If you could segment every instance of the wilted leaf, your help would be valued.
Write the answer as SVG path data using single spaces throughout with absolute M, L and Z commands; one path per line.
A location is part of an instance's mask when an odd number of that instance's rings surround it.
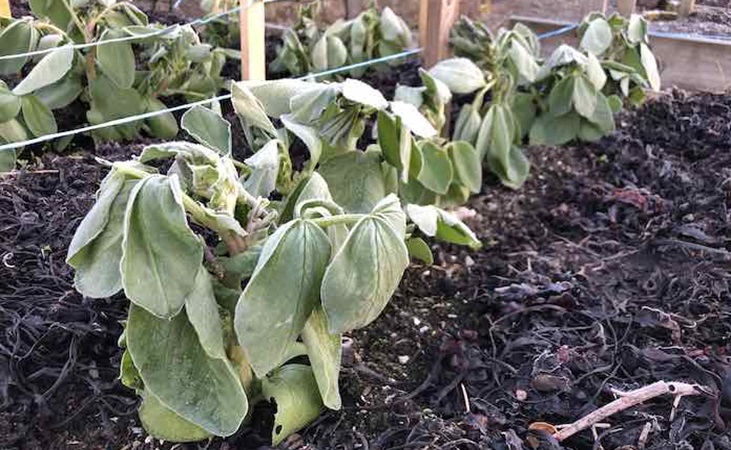
M 580 43 L 580 48 L 599 56 L 603 55 L 612 44 L 612 30 L 608 22 L 602 18 L 596 18 L 590 22 L 590 23 L 584 34 Z
M 70 46 L 64 46 L 56 49 L 44 57 L 13 90 L 14 95 L 22 96 L 33 92 L 46 86 L 53 84 L 62 78 L 68 73 L 72 66 L 74 58 L 74 49 Z
M 410 204 L 406 206 L 406 211 L 411 221 L 426 235 L 431 237 L 435 237 L 443 241 L 461 245 L 466 245 L 474 249 L 479 249 L 482 245 L 473 232 L 461 221 L 456 217 L 449 213 L 433 205 L 422 206 Z
M 390 104 L 392 112 L 401 119 L 403 125 L 416 135 L 423 138 L 430 138 L 437 135 L 437 131 L 434 127 L 414 105 L 402 102 L 395 101 Z
M 473 145 L 468 142 L 462 141 L 457 141 L 450 143 L 447 147 L 447 151 L 449 155 L 456 173 L 456 177 L 460 182 L 464 186 L 474 193 L 479 193 L 482 186 L 482 174 L 480 157 Z
M 402 238 L 398 236 L 391 226 L 382 218 L 368 216 L 360 220 L 352 229 L 346 241 L 332 259 L 323 279 L 321 296 L 323 308 L 328 317 L 331 334 L 341 333 L 366 326 L 378 317 L 389 301 L 400 281 L 404 271 L 408 264 L 408 252 Z
M 429 73 L 435 78 L 446 84 L 453 93 L 460 94 L 470 94 L 486 86 L 487 82 L 482 71 L 477 65 L 467 58 L 454 58 L 442 61 L 429 70 Z
M 307 349 L 308 356 L 318 387 L 322 400 L 326 407 L 338 411 L 342 406 L 339 390 L 339 375 L 341 360 L 341 334 L 330 334 L 326 316 L 322 308 L 318 306 L 313 311 L 302 332 L 302 339 Z
M 482 159 L 488 154 L 508 155 L 516 135 L 515 130 L 515 123 L 510 115 L 510 111 L 504 105 L 496 104 L 489 109 L 484 118 L 479 131 L 477 141 L 475 148 L 479 153 Z
M 132 88 L 135 78 L 135 56 L 130 42 L 116 42 L 96 46 L 97 61 L 102 72 L 118 87 L 122 89 Z M 121 37 L 123 33 L 118 32 L 117 30 L 108 29 L 100 36 L 100 41 Z
M 361 81 L 353 79 L 347 79 L 341 84 L 342 94 L 345 98 L 353 102 L 379 110 L 387 108 L 389 104 L 381 92 L 375 89 L 369 85 Z
M 306 426 L 318 417 L 323 406 L 318 389 L 317 383 L 310 367 L 303 365 L 294 364 L 284 366 L 262 380 L 262 394 L 264 398 L 276 404 L 272 434 L 272 443 L 276 446 L 288 436 Z
M 281 226 L 265 243 L 255 271 L 240 298 L 236 309 L 235 326 L 237 336 L 256 374 L 262 377 L 284 362 L 285 357 L 296 341 L 310 315 L 317 304 L 321 282 L 330 254 L 330 243 L 324 231 L 310 221 L 298 219 Z
M 26 125 L 33 135 L 40 136 L 57 133 L 57 124 L 52 112 L 35 96 L 30 94 L 22 97 L 22 107 L 23 119 Z
M 564 115 L 568 113 L 572 110 L 573 102 L 573 97 L 575 89 L 575 84 L 576 78 L 573 76 L 567 76 L 554 85 L 549 95 L 549 112 L 552 116 L 556 117 Z
M 583 75 L 579 75 L 575 79 L 572 98 L 573 105 L 576 111 L 582 116 L 586 118 L 590 118 L 592 117 L 597 106 L 597 91 L 589 79 Z
M 279 152 L 280 142 L 277 140 L 271 140 L 261 149 L 253 155 L 245 160 L 244 163 L 253 169 L 251 173 L 244 183 L 244 188 L 254 196 L 267 197 L 275 190 L 279 172 Z
M 640 46 L 640 56 L 646 75 L 651 88 L 656 91 L 659 91 L 661 87 L 661 81 L 656 59 L 649 47 L 643 43 Z
M 450 157 L 446 149 L 442 148 L 431 142 L 425 141 L 420 146 L 422 158 L 422 166 L 417 178 L 420 183 L 427 188 L 439 194 L 446 194 L 454 178 L 454 171 Z
M 223 330 L 216 300 L 213 289 L 210 275 L 205 267 L 201 265 L 196 275 L 193 289 L 185 299 L 186 312 L 204 350 L 211 358 L 226 359 L 226 353 L 223 338 Z
M 228 360 L 210 358 L 201 345 L 193 327 L 189 322 L 186 312 L 181 313 L 169 320 L 157 318 L 138 306 L 131 305 L 126 331 L 128 349 L 143 381 L 146 391 L 153 394 L 164 406 L 185 420 L 216 436 L 229 436 L 237 431 L 248 410 L 248 401 L 236 372 Z
M 123 255 L 121 262 L 122 282 L 126 296 L 133 302 L 160 318 L 168 319 L 178 314 L 195 284 L 195 275 L 198 271 L 203 257 L 202 243 L 189 227 L 182 201 L 182 193 L 177 176 L 152 175 L 139 182 L 132 191 L 126 211 L 124 223 Z
M 182 128 L 201 143 L 211 148 L 216 150 L 223 155 L 229 155 L 231 152 L 231 125 L 219 114 L 206 107 L 200 106 L 195 106 L 182 115 L 181 124 Z

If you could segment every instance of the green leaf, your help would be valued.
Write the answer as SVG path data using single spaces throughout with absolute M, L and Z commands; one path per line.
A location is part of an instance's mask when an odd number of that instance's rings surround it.
M 584 34 L 580 43 L 580 48 L 588 51 L 596 55 L 601 56 L 608 50 L 612 43 L 613 38 L 612 34 L 612 30 L 608 22 L 602 18 L 596 18 L 590 22 L 590 23 Z
M 659 91 L 661 87 L 661 81 L 658 67 L 656 59 L 650 48 L 645 44 L 643 42 L 640 46 L 640 58 L 649 83 L 651 88 L 656 91 Z
M 460 245 L 466 245 L 473 249 L 479 249 L 482 245 L 473 232 L 461 221 L 451 214 L 433 205 L 422 206 L 410 204 L 406 206 L 406 212 L 411 220 L 425 235 L 439 239 L 443 241 Z
M 76 269 L 74 281 L 76 289 L 86 297 L 95 298 L 107 298 L 122 290 L 120 266 L 125 212 L 130 194 L 137 182 L 136 180 L 125 181 L 123 177 L 112 172 L 105 181 L 100 190 L 98 199 L 91 211 L 84 219 L 75 234 L 70 247 L 67 262 Z
M 628 42 L 633 46 L 647 41 L 647 22 L 641 15 L 637 14 L 632 14 L 630 18 L 629 23 L 626 34 Z
M 185 299 L 185 306 L 187 314 L 198 336 L 201 345 L 210 358 L 223 359 L 227 358 L 223 338 L 223 330 L 216 300 L 213 289 L 210 275 L 207 269 L 201 265 L 196 275 L 193 289 Z
M 310 154 L 310 159 L 308 164 L 311 169 L 314 169 L 319 162 L 322 152 L 322 142 L 318 133 L 317 129 L 298 123 L 292 119 L 291 115 L 282 115 L 280 119 L 285 128 L 299 138 L 306 146 Z
M 549 112 L 552 116 L 556 117 L 564 115 L 570 112 L 572 108 L 576 77 L 570 76 L 564 78 L 554 85 L 549 95 Z
M 472 104 L 465 104 L 462 108 L 455 124 L 455 129 L 453 135 L 453 140 L 460 141 L 465 141 L 472 144 L 476 143 L 482 120 L 478 110 Z
M 467 58 L 451 58 L 453 59 L 443 60 L 429 70 L 429 73 L 435 78 L 446 84 L 453 93 L 460 94 L 470 94 L 486 86 L 487 82 L 482 71 L 477 65 Z
M 575 80 L 572 98 L 574 109 L 582 116 L 587 119 L 592 117 L 597 107 L 597 95 L 598 91 L 587 77 L 580 75 Z
M 258 99 L 243 82 L 232 84 L 232 101 L 235 111 L 244 125 L 260 129 L 267 133 L 272 137 L 276 137 L 278 132 L 267 115 L 263 105 Z
M 446 194 L 454 178 L 454 169 L 449 154 L 446 149 L 440 147 L 429 141 L 425 141 L 420 146 L 423 163 L 417 179 L 423 186 L 439 194 Z
M 9 121 L 15 118 L 20 111 L 22 102 L 20 97 L 15 96 L 11 91 L 7 89 L 7 85 L 0 81 L 0 123 Z
M 438 135 L 437 131 L 434 127 L 414 105 L 402 102 L 395 101 L 391 103 L 391 110 L 395 115 L 401 119 L 403 125 L 416 135 L 423 138 L 430 138 Z
M 581 117 L 575 113 L 571 113 L 558 117 L 551 117 L 547 115 L 539 116 L 532 126 L 530 133 L 530 145 L 562 145 L 567 143 L 576 138 L 579 132 L 580 128 Z
M 52 112 L 35 96 L 31 94 L 22 97 L 22 106 L 23 120 L 28 128 L 34 136 L 39 136 L 57 133 L 57 125 Z
M 231 151 L 231 124 L 219 114 L 206 107 L 200 106 L 195 106 L 184 113 L 181 120 L 181 127 L 199 142 L 217 151 L 223 155 L 230 155 Z
M 188 320 L 187 313 L 181 313 L 169 320 L 157 318 L 134 304 L 130 308 L 126 331 L 128 349 L 143 381 L 146 391 L 153 394 L 164 406 L 185 420 L 216 436 L 229 436 L 237 431 L 248 411 L 248 402 L 237 373 L 227 359 L 210 358 L 201 345 L 195 330 Z
M 129 351 L 125 349 L 120 364 L 120 372 L 119 379 L 123 385 L 131 389 L 143 389 L 144 384 L 133 362 Z
M 389 104 L 381 92 L 375 89 L 369 85 L 361 81 L 352 79 L 347 79 L 341 84 L 342 94 L 345 98 L 353 102 L 379 110 L 387 108 Z
M 146 112 L 147 104 L 136 89 L 119 89 L 106 77 L 100 75 L 89 83 L 88 93 L 91 99 L 91 108 L 87 113 L 87 118 L 92 125 L 109 121 L 120 118 L 129 117 Z M 97 131 L 95 135 L 105 140 L 111 140 L 132 139 L 136 137 L 142 125 L 142 121 Z
M 292 113 L 291 102 L 293 97 L 311 91 L 318 91 L 323 88 L 323 85 L 296 79 L 282 79 L 278 80 L 256 81 L 244 81 L 242 82 L 260 102 L 269 117 L 279 117 L 283 115 Z
M 63 30 L 67 29 L 68 26 L 71 21 L 71 15 L 63 1 L 45 0 L 29 0 L 29 6 L 36 17 L 41 18 L 49 18 L 53 24 Z
M 596 103 L 597 105 L 593 115 L 588 118 L 589 121 L 598 126 L 601 131 L 606 135 L 614 131 L 616 129 L 611 106 L 608 99 L 604 95 L 599 92 L 596 96 Z
M 0 56 L 6 56 L 24 53 L 31 51 L 35 45 L 34 39 L 37 39 L 37 34 L 31 23 L 27 20 L 18 20 L 13 22 L 0 32 Z M 20 72 L 23 67 L 28 60 L 28 57 L 20 57 L 0 61 L 0 75 L 12 75 Z
M 80 75 L 70 74 L 69 75 L 54 83 L 37 90 L 34 93 L 42 102 L 52 110 L 64 108 L 77 99 L 82 92 L 83 88 Z
M 195 275 L 198 271 L 203 257 L 203 244 L 188 226 L 182 198 L 182 193 L 177 176 L 152 175 L 139 182 L 132 191 L 126 211 L 124 223 L 123 256 L 121 261 L 122 281 L 126 296 L 133 302 L 158 317 L 168 319 L 178 314 L 195 285 Z
M 0 151 L 0 173 L 11 172 L 15 168 L 16 160 L 16 155 L 15 150 L 11 149 L 12 150 L 4 150 Z M 2 133 L 2 124 L 0 124 L 0 138 L 3 138 Z
M 406 232 L 406 215 L 403 210 L 399 198 L 394 194 L 390 194 L 380 201 L 374 208 L 371 214 L 376 217 L 384 219 L 391 227 L 399 238 L 404 239 Z
M 350 151 L 327 160 L 319 167 L 319 172 L 326 181 L 332 194 L 334 201 L 348 212 L 353 213 L 368 213 L 383 198 L 387 195 L 384 177 L 381 168 L 381 161 L 379 155 L 371 152 Z
M 139 416 L 143 426 L 149 434 L 159 439 L 172 442 L 193 442 L 203 440 L 210 437 L 210 433 L 184 419 L 166 407 L 151 393 L 144 390 L 140 394 L 143 400 L 139 410 Z
M 328 317 L 330 332 L 334 334 L 347 332 L 367 325 L 377 318 L 386 306 L 398 285 L 408 264 L 408 253 L 402 237 L 398 236 L 389 223 L 380 217 L 368 216 L 360 220 L 352 229 L 346 241 L 335 255 L 327 269 L 322 284 L 321 298 L 323 308 Z
M 253 169 L 251 173 L 244 183 L 244 189 L 252 195 L 266 198 L 275 190 L 277 181 L 279 174 L 279 153 L 280 141 L 276 140 L 271 140 L 261 149 L 253 155 L 245 160 L 244 163 Z
M 118 87 L 122 89 L 126 89 L 131 88 L 135 80 L 135 56 L 130 42 L 117 42 L 113 43 L 98 45 L 96 48 L 97 62 L 102 72 Z M 116 30 L 108 29 L 101 34 L 100 41 L 121 37 L 122 33 Z
M 515 123 L 510 115 L 510 111 L 504 106 L 499 104 L 495 104 L 489 109 L 484 118 L 479 131 L 476 148 L 482 158 L 486 157 L 488 153 L 504 155 L 508 154 L 516 136 L 515 129 Z
M 603 89 L 605 85 L 607 80 L 607 76 L 601 64 L 601 63 L 593 53 L 587 53 L 587 60 L 586 75 L 593 85 L 595 89 L 599 91 Z
M 320 396 L 316 380 L 310 367 L 305 365 L 291 364 L 282 367 L 261 381 L 262 396 L 276 405 L 272 435 L 272 443 L 276 446 L 289 436 L 314 421 L 319 415 L 323 405 Z
M 423 239 L 419 238 L 411 238 L 406 241 L 406 245 L 409 253 L 412 257 L 417 259 L 421 261 L 427 265 L 432 265 L 434 261 L 433 255 L 429 246 Z
M 322 308 L 318 306 L 313 311 L 302 332 L 302 339 L 307 349 L 308 356 L 318 387 L 322 400 L 326 407 L 338 411 L 342 405 L 338 383 L 341 360 L 341 334 L 330 334 L 327 318 Z
M 511 60 L 515 66 L 515 68 L 520 76 L 526 81 L 530 83 L 534 82 L 537 76 L 539 69 L 538 63 L 535 57 L 518 41 L 513 41 L 508 52 Z
M 496 174 L 500 179 L 502 184 L 512 189 L 519 189 L 528 177 L 530 170 L 530 163 L 520 148 L 516 146 L 513 146 L 506 158 L 496 155 L 488 154 L 487 160 L 488 166 L 492 172 Z
M 176 137 L 179 132 L 179 130 L 175 116 L 170 111 L 166 111 L 155 116 L 145 119 L 145 124 L 149 130 L 150 134 L 155 137 L 162 139 L 172 139 Z M 153 112 L 166 110 L 167 106 L 157 98 L 148 97 L 144 100 L 147 106 L 147 112 Z
M 456 177 L 460 182 L 464 186 L 474 193 L 479 193 L 482 186 L 482 174 L 480 157 L 476 149 L 469 142 L 461 141 L 457 141 L 449 143 L 447 148 L 451 161 L 456 173 Z
M 529 132 L 536 116 L 536 108 L 534 95 L 528 93 L 516 92 L 511 103 L 511 108 L 516 124 L 520 129 L 520 138 L 525 137 Z
M 13 90 L 14 95 L 23 96 L 56 82 L 62 78 L 68 73 L 72 66 L 74 58 L 74 49 L 70 46 L 64 46 L 56 49 L 44 57 Z
M 285 357 L 294 344 L 317 303 L 321 282 L 330 254 L 330 243 L 324 231 L 310 221 L 298 219 L 281 226 L 265 243 L 254 274 L 240 297 L 236 310 L 235 323 L 236 334 L 256 374 L 262 377 L 284 362 Z

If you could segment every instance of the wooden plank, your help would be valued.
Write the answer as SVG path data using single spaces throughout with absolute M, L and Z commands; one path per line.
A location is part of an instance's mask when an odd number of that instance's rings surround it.
M 265 5 L 263 0 L 241 0 L 240 23 L 241 50 L 242 80 L 266 80 L 266 73 L 265 34 Z
M 459 15 L 459 0 L 420 0 L 420 11 L 419 24 L 420 42 L 422 49 L 423 63 L 425 67 L 429 68 L 450 55 L 449 36 L 452 27 Z
M 651 47 L 659 62 L 663 87 L 677 86 L 684 89 L 723 93 L 731 87 L 731 42 L 692 36 L 682 37 L 650 31 Z M 528 26 L 538 34 L 560 29 L 572 23 L 568 22 L 520 16 L 512 16 L 511 23 L 520 22 Z M 546 56 L 562 43 L 578 46 L 578 39 L 573 31 L 554 37 L 541 40 L 542 51 Z
M 636 4 L 636 0 L 618 0 L 618 10 L 620 14 L 626 17 L 630 16 L 634 13 Z
M 682 17 L 687 17 L 694 11 L 695 5 L 695 0 L 681 0 L 679 8 L 679 16 Z
M 0 0 L 0 17 L 5 18 L 10 18 L 12 17 L 11 12 L 9 1 L 10 0 Z

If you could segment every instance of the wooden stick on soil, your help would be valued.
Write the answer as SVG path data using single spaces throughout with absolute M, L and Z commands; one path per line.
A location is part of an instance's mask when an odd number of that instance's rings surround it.
M 627 17 L 631 16 L 635 12 L 636 0 L 618 0 L 618 10 L 621 15 Z
M 263 0 L 240 0 L 240 23 L 241 55 L 242 73 L 241 71 L 242 80 L 266 80 L 265 31 L 265 5 Z
M 12 18 L 11 11 L 9 3 L 9 0 L 0 0 L 0 18 Z
M 671 421 L 674 416 L 676 406 L 679 401 L 680 397 L 694 395 L 701 395 L 708 391 L 707 389 L 699 386 L 685 383 L 659 381 L 650 385 L 628 392 L 615 392 L 620 398 L 592 412 L 575 422 L 564 427 L 553 436 L 560 442 L 619 412 L 637 405 L 656 397 L 667 394 L 671 394 L 675 396 L 675 400 L 671 414 Z
M 430 68 L 443 59 L 447 58 L 450 52 L 449 43 L 449 37 L 451 29 L 458 17 L 459 13 L 459 0 L 421 0 L 420 5 L 419 28 L 420 40 L 420 44 L 422 48 L 423 62 L 424 67 Z

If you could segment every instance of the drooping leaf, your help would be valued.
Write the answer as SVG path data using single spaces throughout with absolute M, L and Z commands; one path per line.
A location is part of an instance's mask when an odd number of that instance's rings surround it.
M 406 245 L 410 255 L 415 258 L 421 261 L 427 265 L 432 265 L 434 261 L 433 255 L 429 246 L 423 239 L 419 238 L 411 238 L 406 241 Z
M 177 176 L 152 175 L 139 182 L 131 192 L 126 211 L 124 222 L 123 254 L 121 262 L 122 282 L 126 296 L 133 302 L 158 317 L 168 319 L 178 314 L 195 285 L 195 275 L 198 271 L 203 257 L 202 243 L 188 226 L 182 198 L 182 193 Z
M 144 383 L 145 389 L 159 400 L 161 404 L 183 419 L 216 436 L 228 436 L 236 432 L 248 412 L 248 401 L 236 372 L 227 359 L 215 359 L 208 356 L 199 341 L 198 337 L 185 312 L 181 313 L 169 320 L 157 318 L 140 307 L 132 304 L 126 330 L 128 349 Z
M 512 43 L 508 51 L 511 60 L 520 76 L 529 83 L 535 82 L 539 69 L 538 63 L 535 57 L 519 42 L 515 39 Z
M 240 298 L 236 309 L 235 324 L 236 333 L 254 371 L 260 378 L 283 363 L 288 352 L 294 345 L 305 324 L 316 305 L 320 290 L 320 285 L 330 254 L 330 243 L 324 231 L 310 221 L 298 219 L 281 226 L 265 243 L 255 271 Z
M 74 58 L 74 49 L 70 46 L 64 46 L 56 49 L 44 57 L 13 90 L 14 95 L 24 96 L 44 87 L 53 84 L 62 78 L 68 73 L 72 66 Z
M 198 141 L 224 155 L 229 155 L 231 152 L 231 124 L 217 113 L 208 108 L 201 106 L 196 106 L 185 112 L 181 119 L 181 127 Z
M 520 138 L 524 137 L 528 134 L 535 119 L 537 112 L 534 95 L 529 93 L 516 92 L 512 100 L 511 108 L 516 125 L 520 128 Z
M 488 166 L 492 172 L 496 174 L 500 179 L 502 184 L 512 189 L 519 189 L 527 179 L 530 171 L 530 163 L 527 158 L 519 147 L 514 145 L 511 149 L 506 159 L 492 154 L 488 154 L 487 161 Z
M 85 296 L 92 298 L 107 298 L 122 290 L 122 282 L 120 268 L 125 212 L 130 194 L 137 182 L 136 180 L 125 181 L 123 177 L 112 172 L 100 189 L 99 198 L 89 214 L 83 220 L 75 235 L 69 250 L 68 263 L 76 269 L 74 281 L 76 289 Z
M 587 63 L 586 74 L 588 78 L 591 82 L 597 91 L 603 90 L 607 80 L 607 76 L 600 62 L 596 56 L 592 53 L 587 53 Z
M 656 59 L 650 48 L 646 44 L 642 43 L 640 46 L 640 56 L 642 64 L 651 88 L 656 91 L 659 91 L 661 87 L 661 81 L 658 67 Z
M 21 98 L 16 96 L 8 89 L 6 84 L 0 81 L 0 123 L 9 121 L 15 118 L 21 110 Z
M 116 42 L 96 46 L 97 61 L 102 72 L 118 87 L 122 89 L 127 89 L 132 87 L 135 79 L 135 56 L 130 42 Z M 124 34 L 116 30 L 108 29 L 101 34 L 100 41 L 103 41 L 120 37 Z
M 580 128 L 581 117 L 573 112 L 559 117 L 551 117 L 547 115 L 539 116 L 534 123 L 530 132 L 530 145 L 562 145 L 567 143 L 576 138 L 579 132 Z
M 326 181 L 332 194 L 334 201 L 348 212 L 355 213 L 368 213 L 387 193 L 383 174 L 381 170 L 380 159 L 378 155 L 370 152 L 351 151 L 329 159 L 322 164 L 318 171 Z
M 612 30 L 608 22 L 603 18 L 596 18 L 590 22 L 588 27 L 585 32 L 580 43 L 580 48 L 599 56 L 603 55 L 612 44 Z
M 341 359 L 341 336 L 337 334 L 330 334 L 327 318 L 322 308 L 318 306 L 313 311 L 302 332 L 302 339 L 307 349 L 308 356 L 318 387 L 322 400 L 326 407 L 338 411 L 342 405 L 338 384 Z
M 280 117 L 280 119 L 287 130 L 288 130 L 300 139 L 307 147 L 310 154 L 309 167 L 313 170 L 318 163 L 322 154 L 322 142 L 316 128 L 300 124 L 293 120 L 290 115 L 284 115 Z
M 241 82 L 232 84 L 232 102 L 235 110 L 240 119 L 245 125 L 260 129 L 267 133 L 272 137 L 276 137 L 277 133 L 276 129 L 267 115 L 263 105 L 253 94 L 248 88 L 245 83 Z
M 430 138 L 437 135 L 437 131 L 434 127 L 414 105 L 401 102 L 395 101 L 390 104 L 392 112 L 401 119 L 403 125 L 416 135 L 423 138 Z
M 347 79 L 341 84 L 342 94 L 345 98 L 353 102 L 379 110 L 382 110 L 388 107 L 388 102 L 380 91 L 361 81 L 353 79 Z
M 419 182 L 427 188 L 439 194 L 446 194 L 454 178 L 454 169 L 448 151 L 429 141 L 425 141 L 420 147 L 422 158 L 422 164 L 421 169 L 417 178 Z
M 6 56 L 26 53 L 32 50 L 35 45 L 34 39 L 37 39 L 37 33 L 30 22 L 27 20 L 17 20 L 9 25 L 0 32 L 0 56 Z M 20 72 L 23 67 L 28 60 L 28 57 L 19 57 L 17 58 L 7 59 L 0 61 L 0 75 L 11 75 Z
M 65 31 L 71 20 L 71 15 L 67 8 L 62 1 L 44 0 L 29 0 L 29 6 L 36 17 L 41 18 L 49 18 L 53 24 Z
M 580 75 L 576 77 L 573 90 L 572 100 L 574 108 L 580 115 L 587 119 L 592 117 L 597 106 L 597 90 L 591 82 L 586 76 Z
M 245 190 L 255 196 L 267 197 L 275 190 L 277 181 L 279 174 L 279 154 L 280 142 L 277 140 L 271 140 L 261 149 L 253 155 L 245 160 L 244 163 L 253 169 L 251 173 L 244 183 Z
M 205 267 L 201 265 L 196 275 L 193 289 L 185 299 L 185 308 L 190 321 L 198 336 L 200 344 L 209 356 L 216 359 L 226 359 L 226 353 L 223 338 L 223 330 L 210 275 Z
M 465 141 L 475 145 L 479 131 L 482 119 L 477 109 L 470 104 L 465 104 L 462 108 L 455 124 L 455 129 L 453 135 L 453 139 L 459 141 Z
M 482 174 L 480 157 L 473 145 L 468 142 L 462 141 L 456 141 L 450 143 L 446 148 L 455 171 L 456 178 L 460 181 L 460 183 L 474 193 L 479 193 L 482 186 Z
M 411 220 L 425 235 L 439 239 L 448 242 L 460 245 L 466 245 L 473 249 L 479 249 L 482 245 L 475 235 L 461 220 L 449 213 L 433 205 L 422 206 L 410 204 L 406 206 L 406 212 Z
M 79 97 L 83 90 L 80 76 L 72 74 L 68 75 L 56 82 L 35 91 L 34 93 L 49 109 L 54 110 L 64 108 L 70 104 Z
M 556 117 L 564 115 L 571 111 L 573 104 L 573 100 L 576 78 L 572 76 L 568 76 L 556 83 L 549 94 L 549 112 L 552 116 Z
M 391 227 L 399 238 L 404 238 L 406 233 L 406 215 L 403 210 L 399 198 L 394 194 L 390 194 L 380 201 L 373 209 L 371 215 L 384 219 Z
M 287 437 L 306 426 L 318 417 L 323 406 L 315 377 L 311 368 L 304 365 L 293 364 L 283 366 L 267 377 L 262 380 L 262 395 L 268 400 L 276 404 L 276 410 L 272 434 L 272 441 L 275 446 L 282 442 Z
M 34 136 L 39 136 L 57 133 L 57 124 L 52 112 L 35 96 L 30 94 L 22 97 L 22 106 L 23 120 L 28 128 Z
M 368 216 L 360 220 L 351 230 L 346 241 L 335 255 L 327 269 L 322 284 L 321 298 L 323 308 L 327 316 L 331 333 L 335 334 L 349 331 L 366 326 L 378 317 L 389 301 L 400 281 L 404 271 L 408 264 L 408 252 L 402 239 L 383 218 Z
M 203 440 L 209 437 L 211 434 L 181 417 L 162 404 L 152 393 L 142 390 L 141 395 L 143 400 L 138 412 L 143 426 L 149 434 L 159 439 L 174 442 L 193 442 Z
M 515 130 L 515 124 L 511 116 L 511 112 L 504 106 L 500 104 L 494 104 L 487 112 L 482 122 L 475 147 L 479 153 L 481 158 L 484 158 L 488 153 L 500 155 L 507 155 L 511 148 L 516 135 Z
M 159 98 L 147 97 L 145 101 L 147 108 L 147 112 L 159 112 L 157 115 L 146 118 L 144 122 L 152 136 L 162 139 L 172 139 L 176 137 L 179 131 L 177 120 L 171 111 L 163 111 L 168 108 Z
M 451 58 L 453 59 L 443 60 L 428 71 L 435 78 L 446 84 L 453 93 L 460 94 L 470 94 L 486 86 L 487 83 L 483 72 L 477 65 L 467 58 Z

